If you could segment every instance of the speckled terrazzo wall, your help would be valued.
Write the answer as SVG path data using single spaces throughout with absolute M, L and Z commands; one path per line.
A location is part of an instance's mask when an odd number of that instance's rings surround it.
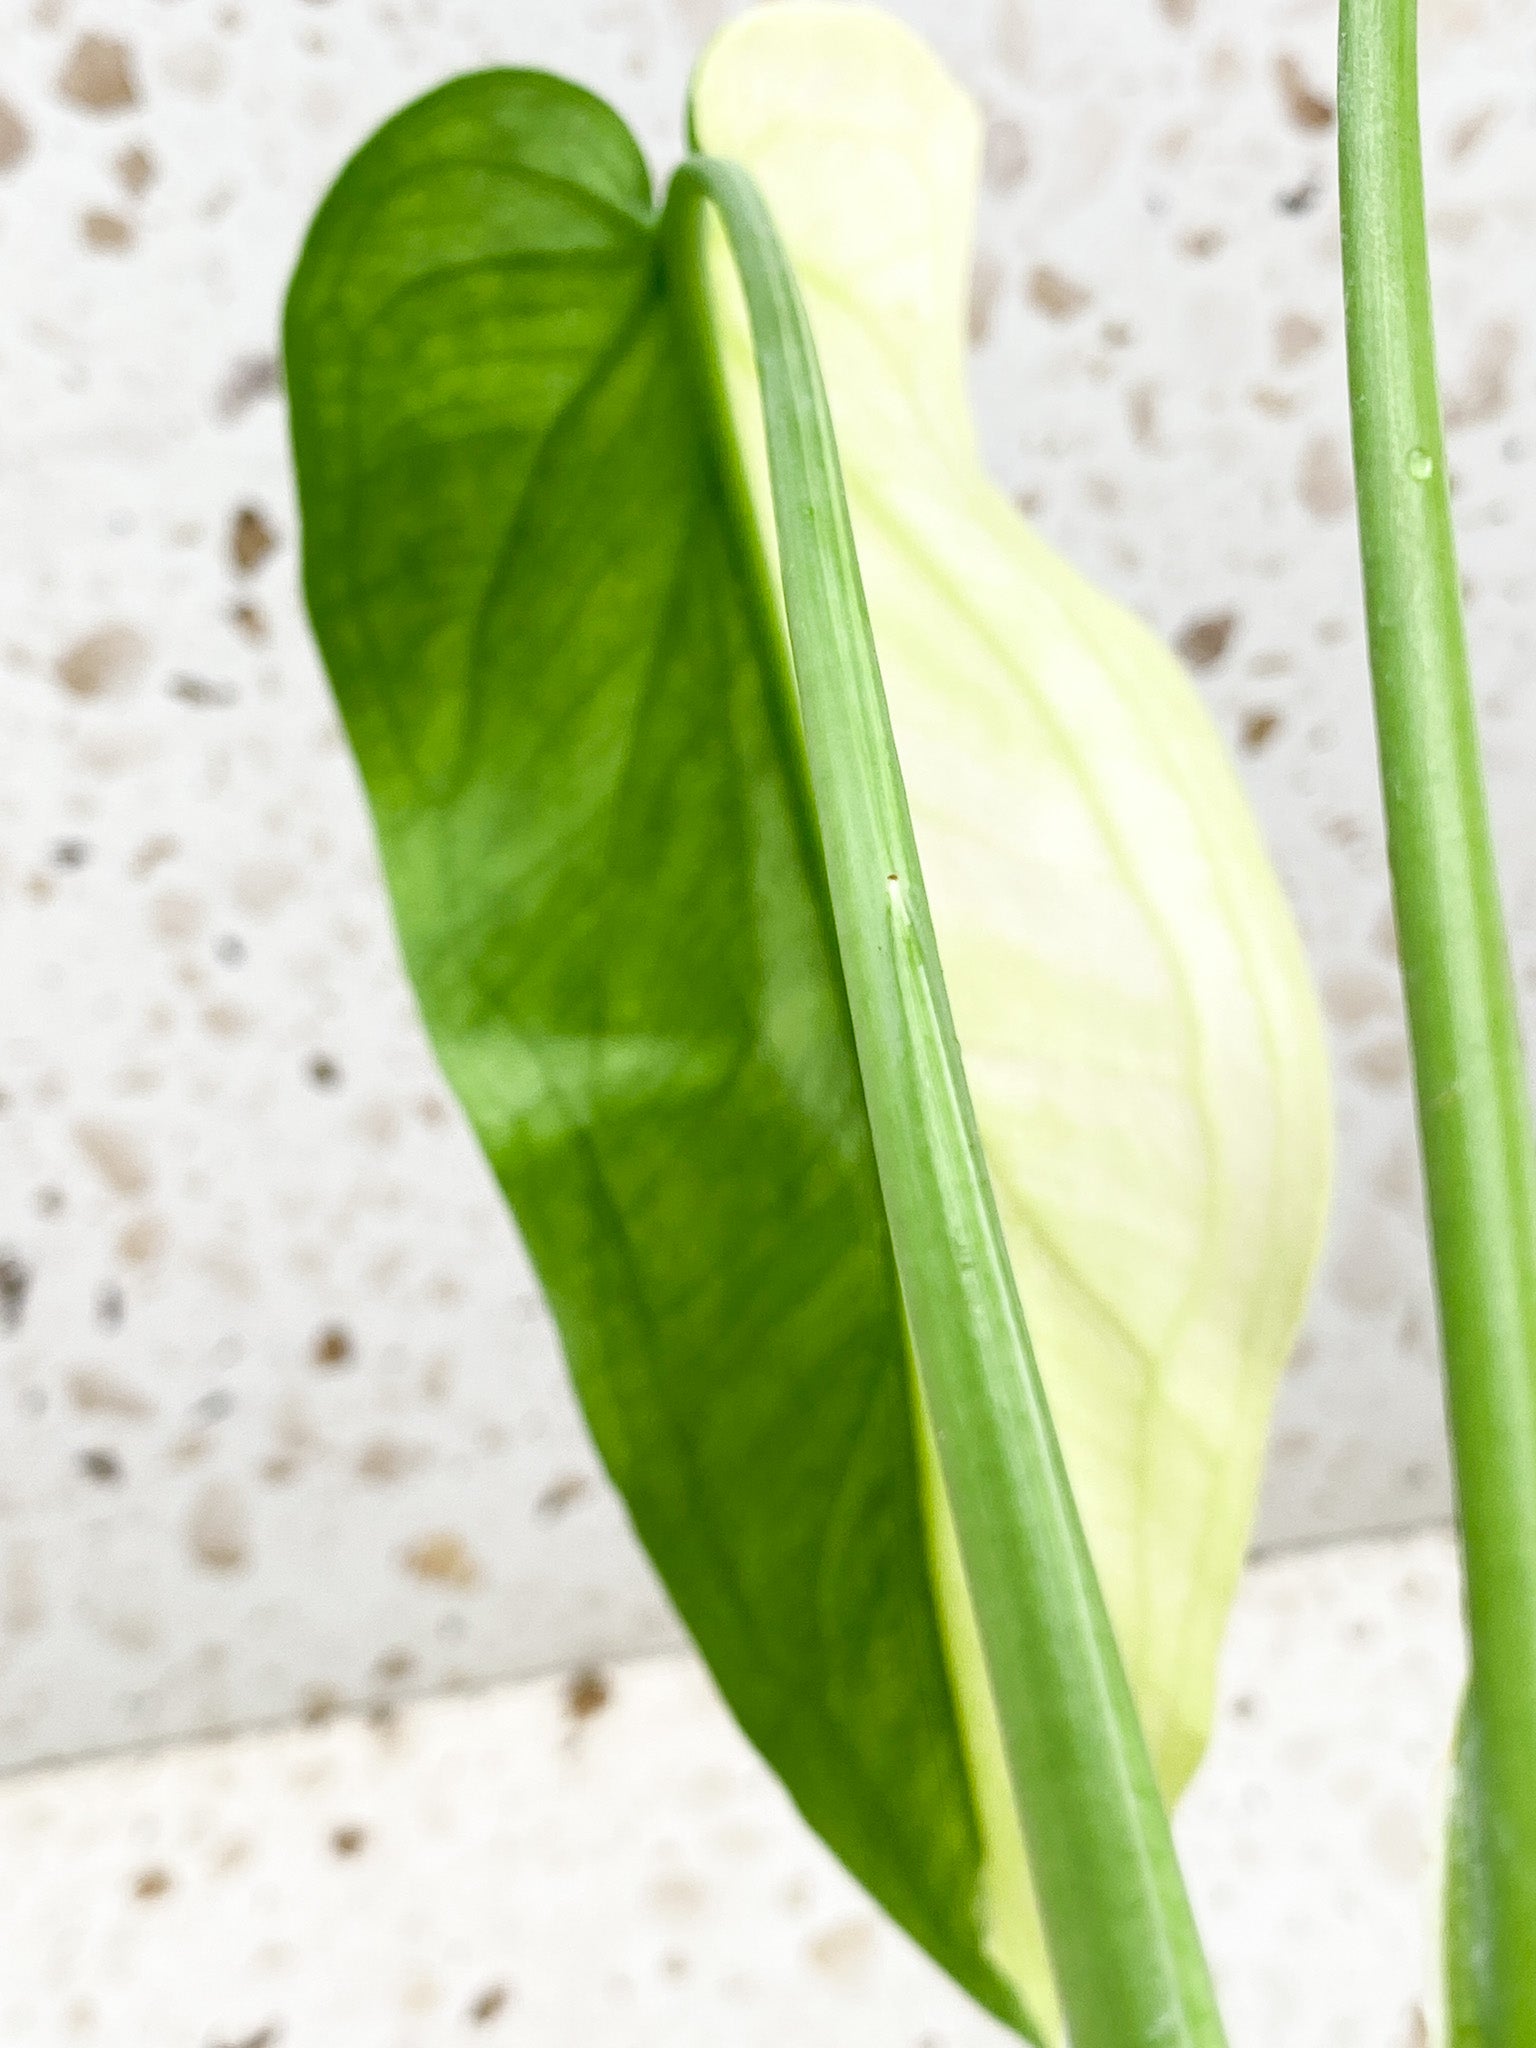
M 363 817 L 296 599 L 292 507 L 273 353 L 279 297 L 306 217 L 343 156 L 398 103 L 463 67 L 522 60 L 569 72 L 618 101 L 658 162 L 672 156 L 689 55 L 729 7 L 691 0 L 0 0 L 0 1531 L 0 1764 L 654 1645 L 672 1628 L 588 1450 L 525 1259 L 426 1052 L 396 965 Z M 1342 1131 L 1337 1218 L 1318 1302 L 1282 1399 L 1260 1535 L 1270 1543 L 1441 1515 L 1447 1496 L 1363 668 L 1347 459 L 1332 170 L 1331 7 L 1310 0 L 904 0 L 991 115 L 974 310 L 975 386 L 989 459 L 1047 534 L 1180 643 L 1241 762 L 1314 954 L 1334 1031 Z M 1536 716 L 1527 701 L 1536 513 L 1522 487 L 1536 460 L 1536 376 L 1526 336 L 1536 314 L 1536 14 L 1520 0 L 1425 0 L 1435 247 L 1469 599 L 1524 986 L 1536 986 L 1536 842 L 1527 801 Z

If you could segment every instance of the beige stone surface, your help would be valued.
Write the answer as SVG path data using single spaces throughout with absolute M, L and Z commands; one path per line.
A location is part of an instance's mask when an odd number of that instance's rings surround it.
M 436 2048 L 483 2041 L 551 2048 L 1000 2048 L 1007 2039 L 883 1921 L 820 1848 L 744 1744 L 691 1658 L 669 1656 L 423 1703 L 395 1715 L 120 1758 L 0 1784 L 0 2036 L 10 2048 Z M 1443 1536 L 1310 1550 L 1251 1571 L 1229 1645 L 1217 1739 L 1181 1816 L 1181 1838 L 1236 2048 L 1413 2048 L 1430 1914 L 1429 1854 L 1460 1667 L 1453 1557 Z

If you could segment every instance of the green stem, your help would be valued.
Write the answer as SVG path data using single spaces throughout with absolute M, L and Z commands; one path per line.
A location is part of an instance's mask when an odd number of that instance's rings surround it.
M 698 305 L 705 201 L 719 209 L 746 294 L 760 380 L 789 634 L 836 927 L 893 1246 L 1056 1976 L 1075 2048 L 1220 2048 L 1223 2032 L 1148 1754 L 1076 1510 L 1024 1322 L 973 1114 L 940 967 L 871 631 L 825 393 L 795 278 L 755 185 L 736 165 L 694 157 L 674 177 L 665 222 L 669 258 Z
M 1414 0 L 1342 0 L 1340 53 L 1340 157 L 1349 366 L 1363 566 L 1390 859 L 1411 1034 L 1458 1491 L 1472 1657 L 1470 1700 L 1479 1733 L 1495 2044 L 1525 2048 L 1536 2041 L 1536 1185 L 1529 1102 L 1484 795 L 1462 617 L 1436 376 L 1422 185 Z

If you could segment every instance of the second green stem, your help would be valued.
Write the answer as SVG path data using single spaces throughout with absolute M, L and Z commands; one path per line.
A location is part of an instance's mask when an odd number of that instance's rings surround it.
M 1536 1172 L 1527 1084 L 1486 808 L 1462 616 L 1435 362 L 1421 164 L 1415 0 L 1342 0 L 1340 53 L 1341 198 L 1351 398 L 1365 589 L 1390 860 L 1413 1056 L 1458 1491 L 1472 1657 L 1469 1710 L 1476 1723 L 1488 1949 L 1481 2034 L 1491 2048 L 1530 2048 L 1536 2041 Z

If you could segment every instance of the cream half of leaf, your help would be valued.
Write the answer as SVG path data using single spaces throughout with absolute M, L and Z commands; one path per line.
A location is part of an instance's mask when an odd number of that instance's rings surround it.
M 869 604 L 956 1022 L 1028 1320 L 1078 1500 L 1166 1796 L 1178 1795 L 1208 1736 L 1219 1644 L 1252 1520 L 1273 1393 L 1303 1306 L 1325 1219 L 1331 1150 L 1329 1089 L 1319 1009 L 1294 924 L 1226 751 L 1183 670 L 1156 637 L 1042 544 L 979 467 L 964 382 L 965 310 L 980 139 L 978 111 L 915 35 L 872 8 L 787 4 L 745 17 L 718 37 L 696 72 L 691 113 L 698 146 L 746 165 L 760 183 L 798 271 L 830 394 Z M 1047 1966 L 964 1585 L 930 1458 L 935 1576 L 987 1848 L 985 1896 L 978 1904 L 989 1950 L 1035 2010 L 1050 2009 Z M 712 257 L 712 295 L 733 406 L 762 527 L 772 536 L 766 464 L 745 313 L 723 242 Z

